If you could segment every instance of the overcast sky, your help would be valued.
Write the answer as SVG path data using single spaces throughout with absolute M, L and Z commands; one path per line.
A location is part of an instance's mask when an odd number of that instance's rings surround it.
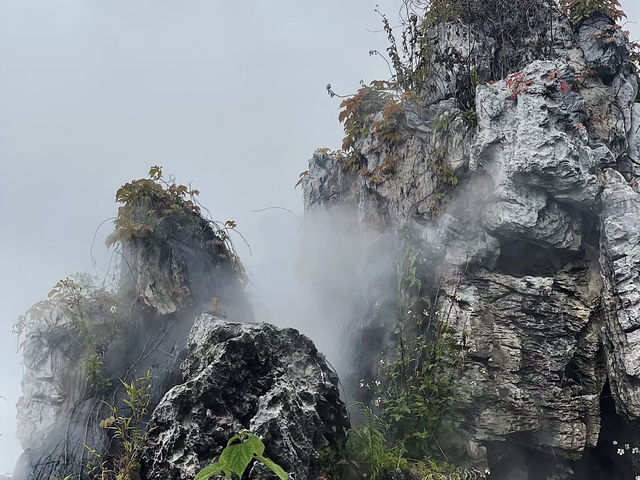
M 377 2 L 393 19 L 401 0 L 180 0 L 0 0 L 0 209 L 2 272 L 0 281 L 0 396 L 0 451 L 0 472 L 11 470 L 20 450 L 15 439 L 15 403 L 19 394 L 20 367 L 11 328 L 17 316 L 46 295 L 53 283 L 71 273 L 85 271 L 100 273 L 109 256 L 102 240 L 111 231 L 109 222 L 100 230 L 93 254 L 99 265 L 94 268 L 89 250 L 97 225 L 115 214 L 114 193 L 121 184 L 146 175 L 150 165 L 161 165 L 181 183 L 193 182 L 216 220 L 234 219 L 252 247 L 252 255 L 236 240 L 239 250 L 257 285 L 268 283 L 269 273 L 287 260 L 272 253 L 280 235 L 291 237 L 298 228 L 294 217 L 280 210 L 257 213 L 251 211 L 277 205 L 301 214 L 301 193 L 293 187 L 316 147 L 338 148 L 343 133 L 337 121 L 338 100 L 328 98 L 324 86 L 330 82 L 338 92 L 355 92 L 360 81 L 389 77 L 385 62 L 368 54 L 369 49 L 385 50 L 386 40 L 374 7 Z M 640 19 L 640 7 L 629 0 L 622 2 L 631 20 Z

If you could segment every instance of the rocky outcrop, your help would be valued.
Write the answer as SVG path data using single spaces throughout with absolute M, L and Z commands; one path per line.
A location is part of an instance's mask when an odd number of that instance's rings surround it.
M 605 281 L 603 296 L 604 325 L 605 331 L 604 340 L 611 390 L 618 407 L 630 419 L 635 420 L 640 418 L 640 251 L 640 195 L 628 184 L 619 172 L 608 170 L 603 173 L 604 188 L 601 196 L 602 210 L 600 215 L 601 245 L 601 263 Z
M 182 366 L 184 381 L 167 392 L 153 413 L 150 436 L 145 451 L 144 477 L 150 479 L 191 479 L 202 468 L 216 461 L 230 437 L 242 429 L 249 429 L 262 438 L 267 448 L 266 455 L 279 464 L 295 479 L 311 478 L 317 470 L 317 454 L 322 448 L 333 445 L 347 425 L 345 409 L 339 399 L 338 379 L 310 340 L 293 329 L 280 330 L 267 324 L 235 324 L 204 314 L 195 323 L 188 340 L 189 353 Z
M 437 95 L 421 91 L 422 106 L 403 100 L 402 141 L 381 147 L 374 128 L 353 143 L 363 169 L 339 187 L 341 198 L 356 198 L 358 217 L 363 224 L 371 221 L 418 246 L 430 266 L 419 280 L 430 287 L 440 320 L 454 331 L 456 355 L 464 357 L 460 394 L 462 447 L 449 446 L 468 462 L 482 465 L 509 454 L 522 471 L 496 472 L 497 478 L 545 478 L 531 464 L 545 463 L 544 452 L 574 459 L 597 446 L 601 424 L 601 392 L 608 381 L 618 413 L 627 421 L 637 420 L 640 410 L 638 363 L 640 348 L 637 332 L 640 300 L 638 233 L 640 221 L 637 180 L 639 160 L 637 79 L 630 68 L 628 39 L 610 19 L 598 14 L 573 27 L 554 12 L 549 22 L 528 28 L 540 29 L 542 46 L 526 36 L 511 45 L 513 68 L 478 85 L 475 91 L 475 125 L 459 107 L 466 91 L 456 61 L 467 61 L 480 72 L 498 72 L 494 65 L 483 69 L 484 55 L 497 45 L 489 30 L 464 28 L 471 19 L 440 23 L 428 33 L 436 51 L 452 55 L 437 67 L 431 82 L 442 83 Z M 325 170 L 317 169 L 318 156 L 311 158 L 308 178 L 304 178 L 305 206 L 309 211 L 326 206 L 336 166 L 324 155 Z M 394 155 L 393 173 L 382 179 L 369 175 L 391 151 Z M 395 310 L 396 327 L 386 331 L 389 343 L 395 339 L 407 313 Z M 362 317 L 353 319 L 363 330 L 373 323 L 389 325 L 393 320 Z M 370 362 L 393 360 L 392 354 L 382 354 Z M 409 295 L 398 281 L 397 299 Z M 334 209 L 341 201 L 335 196 L 330 203 Z M 469 54 L 470 43 L 479 49 Z M 370 372 L 364 383 L 376 378 Z
M 130 382 L 151 370 L 150 409 L 154 408 L 167 391 L 182 380 L 180 365 L 186 355 L 186 339 L 195 319 L 204 307 L 242 317 L 245 321 L 254 321 L 242 288 L 233 256 L 219 235 L 204 219 L 193 213 L 187 219 L 198 224 L 197 236 L 183 225 L 171 225 L 174 217 L 163 218 L 164 229 L 158 229 L 150 236 L 123 241 L 124 260 L 121 265 L 120 291 L 114 292 L 101 288 L 82 285 L 82 280 L 68 280 L 58 285 L 47 300 L 36 304 L 20 322 L 24 371 L 22 385 L 23 395 L 18 402 L 19 438 L 24 449 L 14 474 L 14 479 L 84 478 L 87 474 L 87 465 L 95 460 L 84 445 L 88 446 L 107 458 L 119 448 L 100 423 L 111 415 L 110 404 L 126 412 L 120 379 Z M 221 300 L 218 304 L 211 303 L 212 296 Z

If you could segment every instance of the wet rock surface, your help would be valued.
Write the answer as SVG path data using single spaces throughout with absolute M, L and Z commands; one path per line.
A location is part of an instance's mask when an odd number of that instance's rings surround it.
M 188 355 L 182 366 L 184 381 L 168 391 L 153 413 L 151 422 L 152 432 L 145 450 L 144 477 L 151 479 L 191 479 L 200 469 L 217 460 L 228 440 L 241 429 L 249 429 L 262 438 L 266 446 L 265 455 L 280 464 L 293 479 L 311 478 L 317 469 L 317 454 L 323 448 L 335 443 L 347 424 L 345 408 L 339 399 L 338 378 L 309 339 L 292 329 L 281 330 L 266 324 L 234 324 L 203 314 L 195 323 L 188 340 Z

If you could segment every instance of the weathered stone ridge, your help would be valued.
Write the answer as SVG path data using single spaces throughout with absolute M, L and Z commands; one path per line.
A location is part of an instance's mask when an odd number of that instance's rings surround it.
M 394 173 L 381 180 L 352 172 L 350 182 L 330 183 L 341 165 L 324 153 L 320 170 L 316 154 L 310 161 L 309 176 L 303 180 L 307 210 L 326 207 L 329 199 L 323 192 L 341 191 L 330 200 L 333 209 L 345 199 L 356 199 L 359 222 L 378 224 L 419 245 L 433 267 L 424 282 L 436 282 L 439 318 L 455 331 L 458 355 L 465 355 L 464 370 L 461 376 L 464 418 L 460 423 L 467 462 L 483 464 L 504 446 L 528 452 L 551 452 L 561 457 L 576 458 L 597 445 L 601 428 L 601 392 L 608 381 L 618 414 L 630 422 L 640 417 L 640 337 L 638 333 L 640 314 L 640 206 L 637 182 L 640 160 L 638 80 L 630 64 L 630 43 L 620 28 L 604 15 L 596 14 L 575 26 L 553 13 L 552 30 L 542 34 L 544 47 L 539 49 L 525 38 L 518 45 L 513 69 L 475 88 L 476 125 L 464 121 L 458 98 L 461 83 L 455 81 L 465 70 L 444 60 L 433 79 L 440 87 L 421 93 L 425 105 L 403 102 L 402 141 L 393 146 Z M 487 32 L 473 30 L 474 39 L 461 21 L 439 24 L 431 31 L 436 50 L 470 62 L 479 72 L 489 63 L 484 56 L 497 45 Z M 372 132 L 356 139 L 355 146 L 365 172 L 379 166 L 387 152 Z M 455 188 L 443 190 L 442 165 L 456 176 Z M 525 473 L 498 474 L 500 478 L 538 478 L 524 466 Z M 361 326 L 392 323 L 389 319 L 359 318 Z M 468 44 L 478 48 L 470 56 Z M 403 312 L 395 312 L 399 323 Z

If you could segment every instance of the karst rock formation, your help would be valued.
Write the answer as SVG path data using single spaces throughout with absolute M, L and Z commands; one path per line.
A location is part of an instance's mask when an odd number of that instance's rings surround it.
M 360 224 L 396 233 L 406 244 L 417 245 L 428 262 L 422 281 L 437 293 L 435 309 L 454 335 L 457 354 L 465 356 L 460 393 L 462 417 L 449 449 L 474 464 L 495 466 L 492 478 L 537 479 L 535 464 L 548 463 L 550 458 L 580 459 L 587 452 L 599 451 L 615 457 L 615 442 L 631 441 L 640 413 L 640 196 L 637 179 L 640 174 L 638 79 L 630 62 L 631 48 L 621 28 L 599 12 L 574 25 L 544 1 L 514 2 L 510 28 L 518 33 L 505 42 L 495 18 L 459 19 L 437 23 L 426 35 L 432 40 L 431 77 L 417 90 L 418 100 L 404 99 L 393 120 L 398 131 L 390 143 L 383 135 L 389 112 L 366 112 L 369 130 L 355 135 L 351 157 L 322 150 L 315 153 L 303 181 L 306 210 L 348 208 Z M 354 317 L 353 336 L 369 331 L 368 345 L 375 344 L 378 357 L 359 362 L 354 378 L 371 379 L 398 329 L 375 330 L 374 325 L 391 323 L 370 309 L 367 316 Z M 469 74 L 485 79 L 474 85 L 472 122 L 460 93 Z M 608 473 L 594 470 L 574 478 L 620 478 L 613 467 Z M 394 302 L 399 310 L 399 299 L 379 290 L 368 301 Z M 363 351 L 355 351 L 354 359 L 362 358 Z
M 87 384 L 86 363 L 89 353 L 73 311 L 46 302 L 28 319 L 21 335 L 24 364 L 23 395 L 18 406 L 22 453 L 13 480 L 86 478 L 92 449 L 107 455 L 117 447 L 101 423 L 111 415 L 109 405 L 122 405 L 122 379 L 130 381 L 152 371 L 148 430 L 136 474 L 141 479 L 187 480 L 218 457 L 230 436 L 245 427 L 262 436 L 271 456 L 298 480 L 318 478 L 318 455 L 323 448 L 336 445 L 348 423 L 343 399 L 379 403 L 362 384 L 384 382 L 382 366 L 397 362 L 398 348 L 438 327 L 450 340 L 444 369 L 455 375 L 455 412 L 437 446 L 449 461 L 491 472 L 491 478 L 509 480 L 630 478 L 630 454 L 616 460 L 618 445 L 640 445 L 640 133 L 640 103 L 630 41 L 615 21 L 598 11 L 574 23 L 547 0 L 467 1 L 463 13 L 432 22 L 422 34 L 430 49 L 419 79 L 401 95 L 389 83 L 365 88 L 350 104 L 345 152 L 316 151 L 302 179 L 305 211 L 347 212 L 353 223 L 338 222 L 336 228 L 365 228 L 385 239 L 380 254 L 394 257 L 393 280 L 364 282 L 349 295 L 357 300 L 344 336 L 337 331 L 336 340 L 351 358 L 342 379 L 347 398 L 340 399 L 337 376 L 310 340 L 295 330 L 257 323 L 243 288 L 238 262 L 218 230 L 192 210 L 179 222 L 163 219 L 163 229 L 120 239 L 121 273 L 116 295 L 92 295 L 86 304 L 91 330 L 105 331 L 99 350 L 104 375 L 114 381 L 97 388 Z M 405 281 L 410 257 L 412 281 Z M 568 467 L 557 477 L 557 466 Z

